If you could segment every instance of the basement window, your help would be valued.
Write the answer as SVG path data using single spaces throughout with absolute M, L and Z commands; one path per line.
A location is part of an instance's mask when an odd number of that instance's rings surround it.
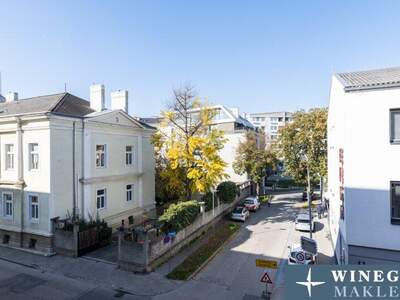
M 29 248 L 31 249 L 35 249 L 36 247 L 37 240 L 32 238 L 31 238 L 29 242 Z
M 3 242 L 2 240 L 3 244 L 9 244 L 10 239 L 10 235 L 6 234 L 3 236 Z

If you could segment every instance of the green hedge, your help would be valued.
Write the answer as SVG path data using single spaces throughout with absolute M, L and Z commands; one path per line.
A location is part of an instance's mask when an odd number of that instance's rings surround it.
M 173 231 L 177 232 L 181 230 L 187 226 L 193 223 L 199 214 L 200 212 L 200 204 L 196 201 L 186 201 L 175 204 L 171 204 L 164 212 L 159 218 L 159 221 L 164 224 L 162 228 L 164 232 L 168 232 Z
M 220 183 L 217 188 L 219 198 L 222 202 L 226 203 L 230 203 L 234 201 L 237 194 L 237 188 L 235 183 L 231 181 L 227 181 Z

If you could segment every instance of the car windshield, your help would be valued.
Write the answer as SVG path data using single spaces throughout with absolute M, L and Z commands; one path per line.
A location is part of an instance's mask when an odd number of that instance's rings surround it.
M 234 214 L 238 214 L 242 213 L 243 209 L 242 207 L 239 207 L 235 208 L 233 212 Z
M 307 219 L 297 219 L 297 222 L 300 223 L 309 223 L 309 220 Z
M 246 204 L 253 204 L 254 202 L 254 200 L 248 199 L 243 202 Z

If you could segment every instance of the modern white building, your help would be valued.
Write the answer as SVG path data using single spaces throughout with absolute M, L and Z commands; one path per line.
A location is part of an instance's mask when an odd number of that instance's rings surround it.
M 337 259 L 340 264 L 400 263 L 400 178 L 400 67 L 376 70 L 335 74 L 332 79 L 328 120 L 328 189 L 330 228 Z
M 245 140 L 246 131 L 257 131 L 254 125 L 245 118 L 240 115 L 238 108 L 228 108 L 222 105 L 216 105 L 212 107 L 216 112 L 215 116 L 212 123 L 215 128 L 224 132 L 224 138 L 227 140 L 220 154 L 222 158 L 226 163 L 225 173 L 230 177 L 227 179 L 239 184 L 247 183 L 249 181 L 247 174 L 238 175 L 233 168 L 233 163 L 235 162 L 237 150 L 240 143 Z
M 57 217 L 64 218 L 68 215 L 77 215 L 86 219 L 99 217 L 114 227 L 119 225 L 123 219 L 127 223 L 145 212 L 154 208 L 154 164 L 153 149 L 150 139 L 155 129 L 129 116 L 127 112 L 128 94 L 124 91 L 118 91 L 111 94 L 111 110 L 105 108 L 105 91 L 103 85 L 92 85 L 90 89 L 90 102 L 67 93 L 43 96 L 20 100 L 16 93 L 7 94 L 5 101 L 0 104 L 0 245 L 27 248 L 47 253 L 53 252 L 53 236 L 52 219 Z
M 263 113 L 245 113 L 244 117 L 250 121 L 256 128 L 260 129 L 265 132 L 266 147 L 268 147 L 278 138 L 279 134 L 279 129 L 283 127 L 288 123 L 292 122 L 292 113 L 288 112 L 265 112 Z

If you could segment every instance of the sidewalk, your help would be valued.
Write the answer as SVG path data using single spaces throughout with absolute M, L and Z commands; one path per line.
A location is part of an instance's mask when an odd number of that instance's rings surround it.
M 323 226 L 322 230 L 317 230 L 314 235 L 314 239 L 317 241 L 318 247 L 318 264 L 336 264 L 331 242 L 330 240 L 331 238 L 329 230 L 328 218 L 325 217 L 321 219 L 315 218 L 315 221 L 319 223 L 319 226 Z M 271 298 L 273 300 L 280 300 L 284 299 L 285 272 L 287 268 L 291 268 L 290 267 L 285 259 L 280 262 L 279 268 L 277 272 L 276 283 L 273 289 L 273 292 Z
M 111 289 L 120 289 L 129 292 L 134 295 L 141 296 L 148 296 L 150 297 L 172 291 L 183 283 L 176 281 L 172 281 L 167 279 L 161 274 L 154 272 L 146 275 L 140 274 L 136 274 L 117 269 L 116 265 L 105 262 L 105 263 L 82 257 L 77 258 L 73 258 L 57 255 L 50 257 L 46 257 L 32 254 L 18 250 L 4 247 L 0 247 L 0 260 L 7 260 L 39 272 L 63 276 L 69 278 L 80 280 L 96 285 L 96 286 Z

